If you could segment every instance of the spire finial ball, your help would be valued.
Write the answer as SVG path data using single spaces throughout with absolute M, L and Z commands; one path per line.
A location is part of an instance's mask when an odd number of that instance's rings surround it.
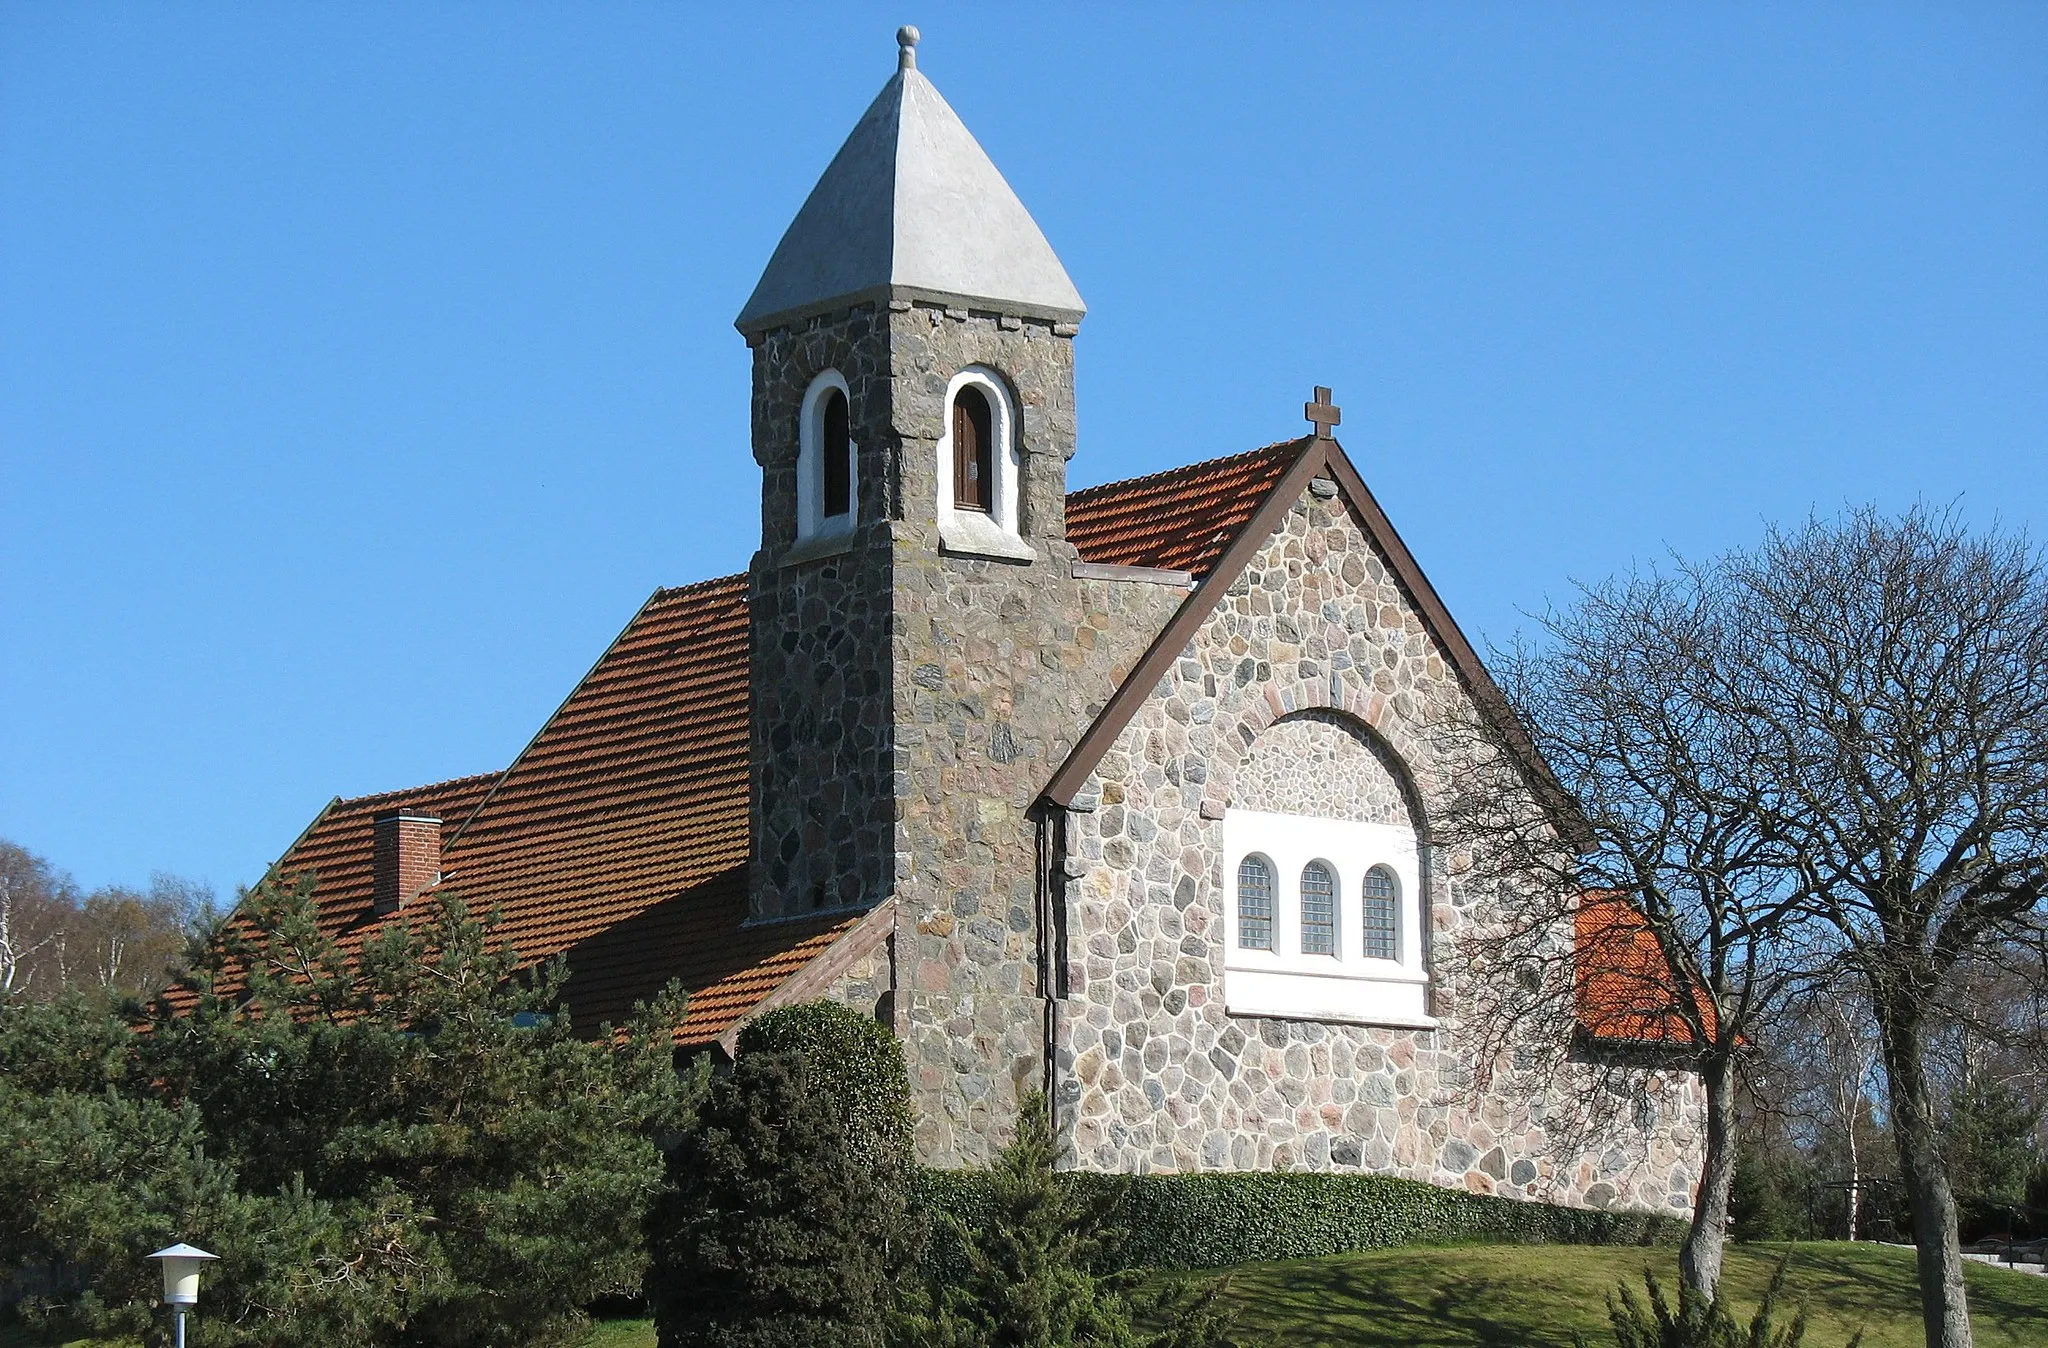
M 899 43 L 899 67 L 905 69 L 915 68 L 915 48 L 921 37 L 919 30 L 913 25 L 904 25 L 898 29 L 896 37 Z

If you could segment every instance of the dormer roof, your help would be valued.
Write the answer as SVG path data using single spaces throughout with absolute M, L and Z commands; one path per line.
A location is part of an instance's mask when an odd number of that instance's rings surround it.
M 937 89 L 916 69 L 909 40 L 905 43 L 903 65 L 875 99 L 821 177 L 778 245 L 735 325 L 749 336 L 822 312 L 868 301 L 921 300 L 1060 322 L 1078 322 L 1086 310 L 1078 292 L 1029 212 Z

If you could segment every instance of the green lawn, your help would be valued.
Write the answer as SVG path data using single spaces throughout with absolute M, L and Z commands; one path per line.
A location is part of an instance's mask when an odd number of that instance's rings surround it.
M 1569 1345 L 1575 1328 L 1606 1342 L 1605 1296 L 1622 1279 L 1640 1286 L 1641 1270 L 1651 1264 L 1668 1287 L 1675 1276 L 1675 1255 L 1671 1251 L 1604 1247 L 1472 1246 L 1436 1249 L 1403 1249 L 1247 1266 L 1233 1274 L 1228 1298 L 1240 1308 L 1240 1324 L 1287 1345 L 1400 1345 L 1404 1348 Z M 1787 1278 L 1787 1301 L 1806 1300 L 1810 1315 L 1809 1348 L 1839 1348 L 1857 1328 L 1864 1328 L 1866 1348 L 1917 1348 L 1922 1342 L 1911 1252 L 1862 1244 L 1818 1243 L 1798 1245 Z M 1980 1348 L 2048 1344 L 2048 1280 L 1974 1266 L 1968 1269 L 1976 1341 Z M 1724 1282 L 1740 1303 L 1752 1306 L 1767 1284 L 1780 1251 L 1739 1246 L 1731 1251 Z
M 1668 1284 L 1675 1275 L 1674 1252 L 1633 1248 L 1506 1245 L 1400 1249 L 1244 1266 L 1232 1273 L 1228 1297 L 1239 1309 L 1241 1326 L 1287 1348 L 1383 1347 L 1388 1348 L 1569 1348 L 1574 1328 L 1606 1344 L 1605 1296 L 1624 1278 L 1639 1287 L 1642 1269 L 1652 1264 Z M 1811 1319 L 1807 1348 L 1839 1348 L 1861 1326 L 1867 1348 L 1919 1348 L 1922 1342 L 1911 1252 L 1863 1244 L 1815 1243 L 1798 1245 L 1788 1276 L 1788 1299 L 1807 1301 Z M 2048 1281 L 1973 1265 L 1967 1269 L 1978 1348 L 2048 1348 Z M 1780 1251 L 1739 1246 L 1731 1251 L 1725 1280 L 1740 1302 L 1752 1304 L 1766 1286 Z M 654 1348 L 651 1323 L 636 1321 L 601 1324 L 586 1348 Z
M 1286 1348 L 1568 1348 L 1574 1328 L 1606 1343 L 1604 1298 L 1623 1279 L 1639 1286 L 1642 1268 L 1652 1264 L 1667 1281 L 1676 1274 L 1674 1252 L 1633 1248 L 1501 1245 L 1402 1249 L 1244 1266 L 1232 1273 L 1228 1299 L 1239 1308 L 1241 1325 Z M 1816 1243 L 1797 1245 L 1788 1280 L 1789 1300 L 1806 1299 L 1813 1320 L 1807 1348 L 1840 1348 L 1860 1326 L 1868 1348 L 1917 1348 L 1921 1343 L 1911 1252 L 1863 1244 Z M 1971 1264 L 1967 1269 L 1978 1348 L 2048 1348 L 2048 1281 Z M 1776 1248 L 1736 1247 L 1731 1252 L 1725 1282 L 1740 1302 L 1752 1304 L 1767 1282 L 1778 1255 Z M 596 1327 L 584 1348 L 654 1348 L 650 1321 L 609 1321 Z M 0 1348 L 27 1347 L 31 1341 L 0 1328 Z

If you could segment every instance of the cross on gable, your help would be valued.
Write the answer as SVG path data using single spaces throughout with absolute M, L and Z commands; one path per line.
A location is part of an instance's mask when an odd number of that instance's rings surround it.
M 1317 427 L 1314 433 L 1316 439 L 1331 439 L 1331 428 L 1341 423 L 1341 411 L 1331 400 L 1331 389 L 1318 385 L 1314 390 L 1314 400 L 1304 405 L 1304 416 Z

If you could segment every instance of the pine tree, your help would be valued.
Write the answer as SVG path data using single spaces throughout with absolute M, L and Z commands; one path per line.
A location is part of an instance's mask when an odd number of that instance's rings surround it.
M 51 1320 L 132 1341 L 159 1322 L 148 1252 L 182 1238 L 217 1252 L 196 1343 L 258 1346 L 315 1343 L 533 1348 L 580 1339 L 584 1304 L 639 1282 L 645 1261 L 641 1216 L 660 1187 L 662 1158 L 650 1135 L 683 1124 L 692 1087 L 673 1070 L 671 1032 L 681 1013 L 680 994 L 664 999 L 623 1035 L 578 1038 L 558 1006 L 561 969 L 531 971 L 454 897 L 434 899 L 345 958 L 316 923 L 310 883 L 249 894 L 233 935 L 193 971 L 189 1007 L 121 1010 L 86 1000 L 0 1006 L 0 1214 L 0 1265 L 39 1268 Z

